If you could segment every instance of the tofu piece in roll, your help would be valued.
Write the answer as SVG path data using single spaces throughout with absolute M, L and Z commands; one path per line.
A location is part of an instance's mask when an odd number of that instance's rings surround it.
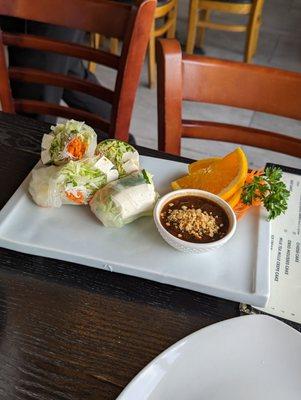
M 92 211 L 101 222 L 107 227 L 121 227 L 143 216 L 151 215 L 154 206 L 157 198 L 157 194 L 150 174 L 147 171 L 143 170 L 131 174 L 115 181 L 110 183 L 96 192 L 89 204 Z
M 100 156 L 95 156 L 92 158 L 75 161 L 70 161 L 66 164 L 60 167 L 51 166 L 38 168 L 32 171 L 32 178 L 29 187 L 29 191 L 33 199 L 39 206 L 50 207 L 61 207 L 62 204 L 83 205 L 88 203 L 97 190 L 113 180 L 118 178 L 118 172 L 112 163 L 104 157 Z
M 71 160 L 74 161 L 94 156 L 97 143 L 97 136 L 94 130 L 83 122 L 72 120 L 70 120 L 63 124 L 59 124 L 51 127 L 51 134 L 45 134 L 42 139 L 42 144 L 41 159 L 44 164 L 48 164 L 61 165 Z
M 96 150 L 96 154 L 100 154 L 106 157 L 114 164 L 117 169 L 119 173 L 119 177 L 122 177 L 131 173 L 139 170 L 139 154 L 135 148 L 129 144 L 125 142 L 118 140 L 112 139 L 108 139 L 103 141 L 98 144 Z

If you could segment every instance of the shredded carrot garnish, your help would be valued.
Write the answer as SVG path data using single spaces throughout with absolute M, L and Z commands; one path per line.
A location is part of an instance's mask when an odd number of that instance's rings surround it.
M 71 140 L 68 145 L 67 148 L 68 153 L 74 158 L 77 159 L 82 159 L 82 158 L 86 151 L 87 145 L 78 138 L 75 138 Z
M 77 204 L 83 204 L 84 202 L 84 197 L 82 192 L 77 192 L 76 195 L 75 195 L 70 192 L 66 191 L 65 194 L 67 198 L 71 201 L 72 201 Z
M 253 207 L 261 206 L 263 204 L 262 203 L 259 199 L 253 200 L 252 205 L 246 204 L 240 199 L 233 209 L 235 213 L 238 220 L 240 219 Z M 251 184 L 254 179 L 255 176 L 260 176 L 264 174 L 264 168 L 262 168 L 258 170 L 251 170 L 247 175 L 245 182 L 247 184 Z

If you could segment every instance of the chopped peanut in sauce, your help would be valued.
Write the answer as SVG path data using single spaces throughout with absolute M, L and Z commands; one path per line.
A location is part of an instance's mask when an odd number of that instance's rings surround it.
M 212 201 L 198 196 L 182 196 L 174 199 L 163 207 L 160 214 L 160 220 L 166 230 L 176 237 L 182 240 L 198 243 L 199 242 L 206 243 L 218 240 L 225 236 L 227 234 L 229 226 L 229 222 L 227 214 L 219 205 Z

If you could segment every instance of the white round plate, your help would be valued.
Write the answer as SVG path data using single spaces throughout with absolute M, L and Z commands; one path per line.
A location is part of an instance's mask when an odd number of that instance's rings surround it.
M 161 354 L 140 372 L 119 396 L 117 400 L 279 400 L 285 399 L 296 400 L 301 400 L 301 334 L 292 328 L 272 317 L 258 315 L 239 317 L 221 322 L 202 329 L 181 340 Z

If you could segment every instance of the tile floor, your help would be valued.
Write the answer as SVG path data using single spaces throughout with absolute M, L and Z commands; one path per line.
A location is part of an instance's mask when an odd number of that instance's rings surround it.
M 258 50 L 253 63 L 301 72 L 301 0 L 266 0 L 263 12 L 263 23 L 260 34 Z M 296 136 L 301 138 L 301 122 L 289 119 L 272 116 L 262 113 L 206 104 L 197 104 L 188 102 L 184 105 L 183 116 L 198 119 L 217 120 L 223 122 L 240 124 L 244 126 L 256 127 Z M 131 127 L 131 131 L 136 137 L 138 144 L 148 147 L 157 148 L 157 131 L 156 90 L 151 90 L 146 87 L 147 79 L 147 71 L 144 67 L 136 100 Z M 242 60 L 245 36 L 243 33 L 228 33 L 208 30 L 206 34 L 205 47 L 206 55 L 234 60 Z M 232 144 L 184 139 L 182 145 L 182 154 L 195 159 L 212 155 L 221 155 L 234 147 Z M 293 157 L 283 157 L 276 153 L 246 148 L 251 166 L 260 166 L 267 160 L 301 168 L 301 160 Z M 189 0 L 179 0 L 179 11 L 177 31 L 177 36 L 183 43 L 186 39 L 186 35 Z M 99 79 L 108 85 L 112 85 L 114 77 L 109 69 L 101 68 L 96 71 Z M 216 20 L 225 20 L 230 22 L 233 16 L 225 15 L 215 15 Z

